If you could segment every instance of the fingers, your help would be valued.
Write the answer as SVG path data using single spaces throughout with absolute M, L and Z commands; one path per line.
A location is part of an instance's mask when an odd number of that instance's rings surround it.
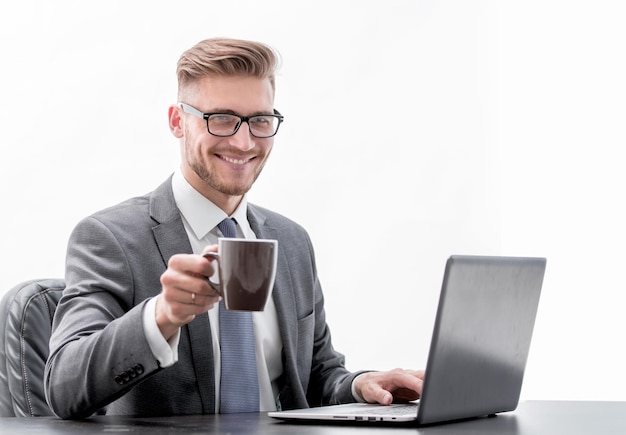
M 168 268 L 161 276 L 162 291 L 160 296 L 161 300 L 157 305 L 157 323 L 161 326 L 165 326 L 165 322 L 178 327 L 189 322 L 197 315 L 207 311 L 219 300 L 219 296 L 209 284 L 207 278 L 213 274 L 214 268 L 210 261 L 198 255 L 179 254 L 171 257 L 168 263 Z
M 388 405 L 395 401 L 400 402 L 415 400 L 419 398 L 422 390 L 424 374 L 424 370 L 411 370 L 396 369 L 386 372 L 374 372 L 366 373 L 357 377 L 354 382 L 356 390 L 366 402 Z
M 393 401 L 393 395 L 388 391 L 384 389 L 378 384 L 372 384 L 368 386 L 368 389 L 364 391 L 364 395 L 363 399 L 367 402 L 372 403 L 379 403 L 385 405 L 390 405 Z
M 218 251 L 218 245 L 209 245 L 204 248 L 201 255 L 203 255 L 210 252 L 215 253 Z
M 178 254 L 171 257 L 168 263 L 168 270 L 182 275 L 188 275 L 191 277 L 197 277 L 204 279 L 213 275 L 215 269 L 213 262 L 199 255 L 189 254 Z

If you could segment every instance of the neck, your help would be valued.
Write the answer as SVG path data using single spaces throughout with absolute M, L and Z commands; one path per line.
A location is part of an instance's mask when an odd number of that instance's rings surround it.
M 240 204 L 243 198 L 243 195 L 231 195 L 218 190 L 214 188 L 199 178 L 195 172 L 191 171 L 191 174 L 183 169 L 183 175 L 187 181 L 192 187 L 217 206 L 229 216 L 231 216 Z

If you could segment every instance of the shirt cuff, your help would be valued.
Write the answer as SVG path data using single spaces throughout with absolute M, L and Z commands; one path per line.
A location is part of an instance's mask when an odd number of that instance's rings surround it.
M 156 322 L 156 297 L 148 300 L 143 309 L 143 327 L 145 335 L 152 353 L 159 363 L 162 368 L 168 367 L 174 364 L 178 361 L 178 346 L 180 338 L 180 329 L 167 341 L 161 333 Z
M 356 392 L 355 385 L 356 379 L 366 373 L 362 373 L 358 375 L 352 380 L 351 387 L 352 396 L 353 396 L 356 402 L 361 403 L 365 403 L 365 400 Z

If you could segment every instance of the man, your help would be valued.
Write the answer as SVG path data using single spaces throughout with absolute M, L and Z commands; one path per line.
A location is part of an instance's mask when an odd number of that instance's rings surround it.
M 227 393 L 220 376 L 229 369 L 221 366 L 219 297 L 207 281 L 216 266 L 200 254 L 216 250 L 216 239 L 224 235 L 218 224 L 228 217 L 234 218 L 237 237 L 277 239 L 279 248 L 277 280 L 265 310 L 251 315 L 256 366 L 255 389 L 236 391 L 239 398 L 254 402 L 252 410 L 265 411 L 363 400 L 388 404 L 395 400 L 418 399 L 424 372 L 397 369 L 389 372 L 350 373 L 344 367 L 344 357 L 333 349 L 325 316 L 323 297 L 317 277 L 311 241 L 302 227 L 282 216 L 247 202 L 246 193 L 259 175 L 271 151 L 282 117 L 274 108 L 276 53 L 264 44 L 230 39 L 211 39 L 200 42 L 182 55 L 177 67 L 179 103 L 169 107 L 169 127 L 180 143 L 181 169 L 150 194 L 130 200 L 90 216 L 77 225 L 69 240 L 66 265 L 66 289 L 55 315 L 45 379 L 47 401 L 54 412 L 62 418 L 85 418 L 95 412 L 143 416 L 227 412 L 220 398 Z

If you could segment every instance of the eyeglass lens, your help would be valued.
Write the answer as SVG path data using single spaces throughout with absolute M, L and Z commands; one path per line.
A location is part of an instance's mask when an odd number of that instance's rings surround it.
M 229 136 L 235 133 L 243 121 L 238 116 L 227 114 L 213 114 L 207 118 L 208 129 L 211 134 L 222 136 Z M 278 117 L 270 115 L 251 116 L 247 121 L 251 134 L 257 137 L 269 137 L 275 135 L 279 122 Z

